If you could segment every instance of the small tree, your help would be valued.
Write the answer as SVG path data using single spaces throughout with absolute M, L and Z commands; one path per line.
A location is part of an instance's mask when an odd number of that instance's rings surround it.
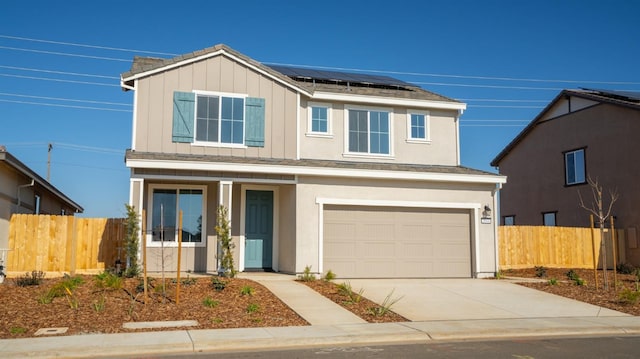
M 125 245 L 126 263 L 126 268 L 124 275 L 128 277 L 133 277 L 138 275 L 140 271 L 138 261 L 139 239 L 139 228 L 140 230 L 139 218 L 134 206 L 125 203 L 125 205 L 127 211 L 126 226 L 126 233 L 124 247 Z
M 233 254 L 233 250 L 235 246 L 231 234 L 230 222 L 228 218 L 228 209 L 223 205 L 218 206 L 217 221 L 217 225 L 215 228 L 218 239 L 218 247 L 221 253 L 218 254 L 218 258 L 220 262 L 218 271 L 222 275 L 233 278 L 236 273 L 234 266 Z
M 608 205 L 605 205 L 603 195 L 603 187 L 599 182 L 597 178 L 594 180 L 590 177 L 588 177 L 587 181 L 592 190 L 593 201 L 590 206 L 587 206 L 584 201 L 580 192 L 578 191 L 580 206 L 593 214 L 598 219 L 601 242 L 602 263 L 603 271 L 603 284 L 605 289 L 608 289 L 607 266 L 606 260 L 607 252 L 606 242 L 604 239 L 604 229 L 606 220 L 610 217 L 614 203 L 616 202 L 619 197 L 617 190 L 610 190 L 609 193 L 610 196 Z

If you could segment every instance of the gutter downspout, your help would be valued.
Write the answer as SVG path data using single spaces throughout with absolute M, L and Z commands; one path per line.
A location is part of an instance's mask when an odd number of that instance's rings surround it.
M 22 187 L 23 188 L 30 187 L 34 186 L 35 180 L 33 179 L 31 179 L 31 183 L 22 185 L 18 185 L 17 190 L 17 206 L 20 207 L 21 205 L 21 195 L 20 195 Z
M 494 238 L 495 260 L 495 265 L 496 275 L 499 271 L 499 251 L 498 246 L 499 242 L 498 233 L 498 227 L 500 218 L 500 214 L 497 210 L 498 203 L 497 196 L 502 188 L 502 184 L 498 183 L 492 194 L 493 198 L 494 218 Z

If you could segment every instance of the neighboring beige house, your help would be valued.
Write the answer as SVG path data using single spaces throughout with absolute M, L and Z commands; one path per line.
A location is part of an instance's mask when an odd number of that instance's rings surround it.
M 500 192 L 500 212 L 503 225 L 546 225 L 590 227 L 589 213 L 579 206 L 579 191 L 589 206 L 593 199 L 590 186 L 586 183 L 588 178 L 597 179 L 604 188 L 604 200 L 608 202 L 610 190 L 616 190 L 621 195 L 613 208 L 616 227 L 625 230 L 626 244 L 626 261 L 640 266 L 637 231 L 640 224 L 640 156 L 640 93 L 602 90 L 563 90 L 490 164 L 498 167 L 501 174 L 508 176 L 509 181 Z
M 132 147 L 126 154 L 126 166 L 131 169 L 130 203 L 147 214 L 144 220 L 149 270 L 176 269 L 177 212 L 183 210 L 182 270 L 216 272 L 216 212 L 219 204 L 229 207 L 238 268 L 242 271 L 263 270 L 300 274 L 308 265 L 315 274 L 331 270 L 341 278 L 426 277 L 487 277 L 496 273 L 496 222 L 493 218 L 498 186 L 507 180 L 503 176 L 459 166 L 459 119 L 466 105 L 393 78 L 277 66 L 266 66 L 222 44 L 167 60 L 135 57 L 131 70 L 121 75 L 122 89 L 135 91 Z
M 70 215 L 83 212 L 83 208 L 68 197 L 8 152 L 6 147 L 0 145 L 0 249 L 8 249 L 9 224 L 12 214 L 37 214 Z

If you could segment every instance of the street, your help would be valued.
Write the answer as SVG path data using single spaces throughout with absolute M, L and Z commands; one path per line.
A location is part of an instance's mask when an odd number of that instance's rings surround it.
M 191 358 L 204 359 L 208 358 L 215 359 L 219 358 L 232 359 L 246 358 L 257 359 L 300 358 L 344 358 L 355 359 L 378 358 L 459 358 L 495 359 L 504 358 L 517 359 L 562 358 L 579 358 L 583 359 L 596 358 L 637 358 L 640 351 L 640 336 L 613 336 L 611 337 L 551 338 L 532 338 L 479 341 L 449 342 L 432 342 L 419 344 L 389 345 L 343 346 L 281 350 L 272 350 L 245 352 L 199 353 L 180 355 L 143 356 L 146 359 L 159 358 L 170 359 L 182 359 Z

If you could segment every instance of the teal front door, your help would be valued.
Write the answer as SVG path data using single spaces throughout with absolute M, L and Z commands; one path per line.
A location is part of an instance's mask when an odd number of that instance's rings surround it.
M 272 268 L 273 229 L 273 191 L 259 191 L 247 190 L 246 195 L 245 232 L 245 269 L 261 269 L 263 270 Z

